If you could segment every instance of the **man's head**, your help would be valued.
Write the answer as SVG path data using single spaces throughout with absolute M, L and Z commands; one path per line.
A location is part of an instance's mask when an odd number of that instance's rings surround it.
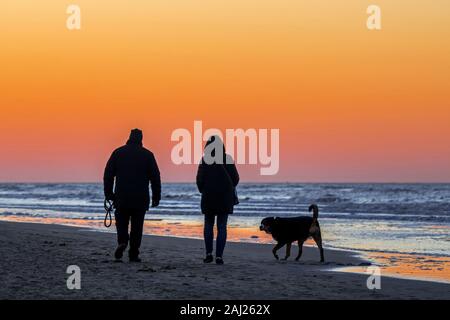
M 129 138 L 127 142 L 127 144 L 135 144 L 142 145 L 143 135 L 142 131 L 139 129 L 136 128 L 131 130 Z

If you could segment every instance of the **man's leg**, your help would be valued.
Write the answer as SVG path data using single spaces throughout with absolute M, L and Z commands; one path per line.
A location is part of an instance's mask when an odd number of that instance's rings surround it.
M 124 252 L 128 244 L 129 239 L 128 230 L 129 220 L 130 218 L 128 210 L 123 210 L 116 209 L 115 214 L 115 220 L 116 224 L 117 236 L 118 246 L 115 252 L 115 259 L 121 259 Z
M 227 234 L 227 226 L 228 214 L 222 214 L 217 216 L 217 225 L 218 233 L 216 243 L 216 257 L 222 257 L 224 249 L 226 244 Z
M 133 260 L 137 259 L 139 255 L 139 250 L 141 243 L 142 238 L 143 228 L 145 217 L 145 211 L 134 211 L 131 216 L 131 223 L 130 242 L 129 259 Z

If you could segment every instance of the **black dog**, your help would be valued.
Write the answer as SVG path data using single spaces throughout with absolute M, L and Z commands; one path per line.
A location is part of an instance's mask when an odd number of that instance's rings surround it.
M 263 219 L 261 223 L 260 230 L 272 235 L 273 239 L 278 242 L 272 251 L 274 256 L 278 261 L 277 251 L 285 245 L 287 244 L 285 260 L 287 260 L 290 255 L 291 246 L 293 241 L 298 241 L 299 251 L 295 261 L 297 261 L 301 258 L 303 243 L 310 237 L 312 237 L 316 243 L 320 251 L 320 261 L 324 263 L 324 256 L 322 244 L 321 232 L 318 220 L 318 216 L 319 210 L 317 205 L 314 204 L 309 207 L 309 212 L 313 211 L 313 217 L 302 217 L 286 218 L 272 217 Z

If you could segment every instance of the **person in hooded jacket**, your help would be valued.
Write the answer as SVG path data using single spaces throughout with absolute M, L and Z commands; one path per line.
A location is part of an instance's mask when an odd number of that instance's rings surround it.
M 204 155 L 199 165 L 196 180 L 198 189 L 201 194 L 201 210 L 204 215 L 204 238 L 206 250 L 206 257 L 203 261 L 207 263 L 213 262 L 213 251 L 214 225 L 217 216 L 216 262 L 218 264 L 223 264 L 223 254 L 226 242 L 227 234 L 227 227 L 228 215 L 233 213 L 234 205 L 238 203 L 237 195 L 235 189 L 239 181 L 239 175 L 232 157 L 226 154 L 224 145 L 219 136 L 212 136 L 208 140 L 205 146 Z
M 161 184 L 159 168 L 152 152 L 142 146 L 143 135 L 140 129 L 133 129 L 126 144 L 113 152 L 106 165 L 104 172 L 104 194 L 106 199 L 114 202 L 118 246 L 114 254 L 116 259 L 120 260 L 129 243 L 129 258 L 130 262 L 140 262 L 139 253 L 143 229 L 145 214 L 150 205 L 149 184 L 151 182 L 152 196 L 151 207 L 158 207 L 161 196 Z M 128 227 L 131 219 L 131 229 L 129 234 Z

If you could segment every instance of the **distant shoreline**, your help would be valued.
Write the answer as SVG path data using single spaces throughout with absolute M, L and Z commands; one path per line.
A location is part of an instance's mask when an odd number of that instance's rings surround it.
M 276 184 L 295 184 L 316 185 L 320 184 L 331 185 L 339 185 L 343 184 L 356 185 L 367 185 L 369 184 L 380 185 L 445 185 L 450 184 L 450 181 L 430 181 L 416 182 L 418 181 L 410 182 L 400 182 L 396 181 L 388 182 L 384 181 L 374 182 L 367 181 L 361 182 L 344 181 L 334 182 L 325 182 L 327 181 L 319 182 L 310 182 L 288 181 L 244 181 L 239 183 L 240 185 L 269 184 L 269 185 Z M 33 184 L 37 185 L 60 184 L 74 184 L 72 185 L 81 184 L 101 184 L 104 182 L 98 181 L 52 181 L 48 182 L 44 181 L 0 181 L 0 184 Z M 167 181 L 162 183 L 162 185 L 167 184 L 194 184 L 195 186 L 195 181 Z

